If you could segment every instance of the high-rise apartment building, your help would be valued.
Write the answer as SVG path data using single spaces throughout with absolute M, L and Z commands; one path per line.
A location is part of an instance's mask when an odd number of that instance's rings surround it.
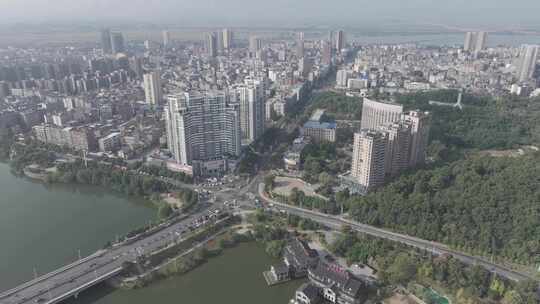
M 123 34 L 119 32 L 112 32 L 111 35 L 111 43 L 112 53 L 115 54 L 125 52 L 125 44 Z
M 464 51 L 477 53 L 481 51 L 486 47 L 487 39 L 487 32 L 480 31 L 482 32 L 467 32 L 465 36 L 464 49 Z
M 431 123 L 431 116 L 429 112 L 411 111 L 403 115 L 402 120 L 405 123 L 410 125 L 410 130 L 411 134 L 409 154 L 409 167 L 415 167 L 424 164 L 425 162 L 427 152 L 427 148 Z
M 163 47 L 167 48 L 170 44 L 170 32 L 166 30 L 165 29 L 162 33 L 162 39 Z
M 487 36 L 488 36 L 487 32 L 480 31 L 482 32 L 477 32 L 476 37 L 476 42 L 474 50 L 477 53 L 481 51 L 486 48 L 487 40 Z
M 396 176 L 405 169 L 409 167 L 409 156 L 411 144 L 411 137 L 412 137 L 410 124 L 401 121 L 399 122 L 393 123 L 381 126 L 378 130 L 386 134 L 388 139 L 385 154 L 385 175 Z
M 297 47 L 296 54 L 297 58 L 303 58 L 304 56 L 305 51 L 304 46 L 305 48 L 304 41 L 304 32 L 300 32 L 297 34 L 296 47 Z
M 162 92 L 160 74 L 156 71 L 152 71 L 152 72 L 145 74 L 143 78 L 144 82 L 144 89 L 145 93 L 146 103 L 154 106 L 162 104 Z
M 343 30 L 340 30 L 336 32 L 335 42 L 336 44 L 336 48 L 338 52 L 342 52 L 340 51 L 345 48 L 346 45 L 345 34 Z
M 392 103 L 388 103 L 370 100 L 371 99 L 364 98 L 362 110 L 361 129 L 376 129 L 381 126 L 386 124 L 395 122 L 399 121 L 403 112 L 403 105 Z
M 348 70 L 342 69 L 343 70 L 338 70 L 336 73 L 336 87 L 339 88 L 346 88 L 349 78 L 352 77 L 353 73 L 353 71 L 352 70 Z
M 538 59 L 539 47 L 538 45 L 523 45 L 521 48 L 519 57 L 518 62 L 517 71 L 518 81 L 522 82 L 530 80 L 534 75 L 534 73 Z
M 256 53 L 262 49 L 262 40 L 256 36 L 251 35 L 249 41 L 249 50 L 253 57 L 254 57 Z
M 261 136 L 264 132 L 265 127 L 264 123 L 265 119 L 265 91 L 263 82 L 251 79 L 246 79 L 244 84 L 236 87 L 234 91 L 236 100 L 240 107 L 240 119 L 242 138 L 246 143 L 252 143 Z
M 385 159 L 388 141 L 388 135 L 384 132 L 373 130 L 363 130 L 354 134 L 353 154 L 351 171 L 351 175 L 366 192 L 377 187 L 384 183 L 386 158 Z
M 207 33 L 205 36 L 205 46 L 207 54 L 210 57 L 216 57 L 217 55 L 217 37 L 216 33 L 212 32 L 213 33 Z
M 321 42 L 322 46 L 322 63 L 325 65 L 331 65 L 332 63 L 332 47 L 331 42 L 324 40 Z
M 111 37 L 111 33 L 109 29 L 105 29 L 101 30 L 101 47 L 102 49 L 104 54 L 109 54 L 112 52 Z
M 233 46 L 233 32 L 229 29 L 223 29 L 222 33 L 223 37 L 223 43 L 224 49 L 228 50 L 232 48 Z
M 177 163 L 181 165 L 192 166 L 195 172 L 202 175 L 223 173 L 224 165 L 220 165 L 230 156 L 239 156 L 241 147 L 240 114 L 239 106 L 230 102 L 229 94 L 219 91 L 220 92 L 184 93 L 168 96 L 168 104 L 165 110 L 165 115 L 168 146 Z

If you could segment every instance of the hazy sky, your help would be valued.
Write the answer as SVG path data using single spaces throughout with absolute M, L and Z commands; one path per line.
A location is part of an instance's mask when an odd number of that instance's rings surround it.
M 79 20 L 83 22 L 138 21 L 161 23 L 173 23 L 183 25 L 210 26 L 222 24 L 227 25 L 300 25 L 329 24 L 358 25 L 387 23 L 392 19 L 414 24 L 437 23 L 455 26 L 515 27 L 526 26 L 539 26 L 540 0 L 0 0 L 0 23 L 56 21 L 61 22 Z

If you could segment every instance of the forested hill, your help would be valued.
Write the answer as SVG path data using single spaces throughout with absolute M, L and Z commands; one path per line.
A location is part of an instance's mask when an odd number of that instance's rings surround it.
M 433 119 L 430 137 L 432 141 L 438 141 L 449 147 L 454 147 L 460 149 L 503 149 L 514 148 L 519 145 L 536 144 L 540 142 L 540 99 L 522 98 L 514 96 L 508 96 L 497 98 L 465 94 L 463 98 L 463 110 L 451 107 L 429 105 L 430 100 L 451 103 L 455 103 L 459 92 L 455 90 L 440 90 L 438 91 L 422 92 L 397 96 L 396 101 L 404 105 L 406 109 L 418 109 L 431 111 Z
M 421 170 L 413 174 L 405 175 L 380 190 L 365 197 L 354 197 L 348 202 L 351 214 L 361 222 L 388 228 L 427 239 L 438 241 L 479 254 L 502 256 L 512 261 L 529 264 L 540 264 L 540 154 L 514 158 L 477 157 L 452 163 L 435 169 Z

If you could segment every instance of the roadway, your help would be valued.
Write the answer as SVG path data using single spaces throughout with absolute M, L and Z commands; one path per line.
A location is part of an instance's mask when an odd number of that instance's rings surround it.
M 398 242 L 413 247 L 430 252 L 436 255 L 448 254 L 468 265 L 479 265 L 491 272 L 514 281 L 521 281 L 529 279 L 535 279 L 534 277 L 526 273 L 519 272 L 491 262 L 481 257 L 474 256 L 451 249 L 446 245 L 418 238 L 363 224 L 340 217 L 321 213 L 281 203 L 271 199 L 266 194 L 264 190 L 264 184 L 260 182 L 258 191 L 261 198 L 268 203 L 274 205 L 288 213 L 312 220 L 327 227 L 335 229 L 340 229 L 346 225 L 359 232 L 374 236 L 380 238 Z
M 99 251 L 89 256 L 4 292 L 0 294 L 0 304 L 25 304 L 29 303 L 50 304 L 58 303 L 64 299 L 76 295 L 85 289 L 120 273 L 125 262 L 134 262 L 140 257 L 165 247 L 171 243 L 181 241 L 183 237 L 194 224 L 196 220 L 201 219 L 216 209 L 223 210 L 227 207 L 222 204 L 227 201 L 231 202 L 237 199 L 241 200 L 240 204 L 249 204 L 249 199 L 245 195 L 250 191 L 256 192 L 257 179 L 236 188 L 218 187 L 198 187 L 180 182 L 166 177 L 159 177 L 164 181 L 177 187 L 188 188 L 199 191 L 204 190 L 210 190 L 215 201 L 215 205 L 204 202 L 198 204 L 198 208 L 188 217 L 169 226 L 164 225 L 160 230 L 140 238 L 132 237 L 130 241 L 117 244 L 108 249 Z
M 122 265 L 126 262 L 135 262 L 137 258 L 165 247 L 174 242 L 181 241 L 183 236 L 195 225 L 194 221 L 202 219 L 210 214 L 211 210 L 205 209 L 167 227 L 163 225 L 161 230 L 140 239 L 117 244 L 109 249 L 101 250 L 90 256 L 26 283 L 15 288 L 0 294 L 0 304 L 22 304 L 31 303 L 52 304 L 74 295 L 81 291 L 110 277 L 117 275 L 122 269 Z

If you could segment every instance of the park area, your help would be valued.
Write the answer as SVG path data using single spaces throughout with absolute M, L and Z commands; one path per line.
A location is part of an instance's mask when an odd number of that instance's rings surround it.
M 300 179 L 280 176 L 275 177 L 275 182 L 273 192 L 279 195 L 288 197 L 293 189 L 296 188 L 301 191 L 305 193 L 306 196 L 311 197 L 317 197 L 326 200 L 328 199 L 321 195 L 320 195 L 315 192 L 316 187 L 307 183 Z

